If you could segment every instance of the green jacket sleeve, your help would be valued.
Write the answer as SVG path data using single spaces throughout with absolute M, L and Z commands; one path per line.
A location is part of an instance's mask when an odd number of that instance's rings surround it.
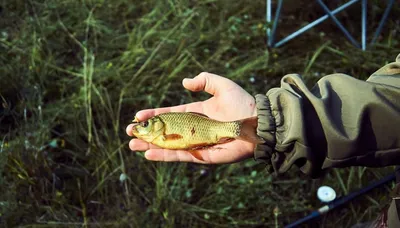
M 312 89 L 308 89 L 299 75 L 293 74 L 287 75 L 282 78 L 280 87 L 269 90 L 266 95 L 258 94 L 256 99 L 258 122 L 257 134 L 264 138 L 266 142 L 257 146 L 254 154 L 256 160 L 261 160 L 270 164 L 275 172 L 280 173 L 285 172 L 294 165 L 298 166 L 302 171 L 312 177 L 318 177 L 324 169 L 335 167 L 359 166 L 378 167 L 392 165 L 400 165 L 400 54 L 395 62 L 388 64 L 372 74 L 368 80 L 364 81 L 342 74 L 336 74 L 328 75 L 319 80 Z

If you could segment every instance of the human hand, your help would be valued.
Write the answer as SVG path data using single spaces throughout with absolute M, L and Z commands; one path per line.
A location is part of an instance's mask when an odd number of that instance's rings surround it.
M 231 121 L 248 118 L 256 115 L 255 99 L 248 93 L 238 85 L 229 79 L 213 74 L 203 72 L 194 78 L 183 80 L 183 86 L 187 89 L 194 92 L 204 91 L 214 96 L 205 101 L 170 107 L 142 110 L 135 115 L 138 120 L 143 121 L 161 113 L 172 112 L 195 112 L 204 114 L 213 119 L 221 121 Z M 208 148 L 196 150 L 195 152 L 184 150 L 173 150 L 163 149 L 139 139 L 134 138 L 130 141 L 129 146 L 132 151 L 146 151 L 145 156 L 147 160 L 172 162 L 173 161 L 215 164 L 237 162 L 243 160 L 252 156 L 256 145 L 246 141 L 236 140 L 223 144 L 216 145 Z M 132 131 L 133 123 L 127 126 L 126 131 L 129 136 L 133 136 Z

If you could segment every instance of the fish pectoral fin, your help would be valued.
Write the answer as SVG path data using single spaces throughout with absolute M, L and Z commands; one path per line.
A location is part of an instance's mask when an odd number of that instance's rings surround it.
M 162 138 L 163 141 L 173 140 L 177 140 L 183 138 L 183 136 L 178 134 L 169 134 L 167 135 L 163 135 Z
M 226 143 L 234 140 L 234 138 L 227 137 L 223 137 L 219 139 L 217 143 L 220 144 Z
M 201 143 L 197 144 L 193 144 L 189 146 L 191 147 L 187 150 L 191 151 L 203 149 L 209 148 L 210 147 L 214 145 L 212 144 L 204 143 Z
M 225 148 L 217 147 L 213 147 L 212 148 L 213 144 L 207 144 L 202 146 L 200 145 L 198 146 L 190 149 L 188 150 L 191 154 L 194 157 L 199 160 L 204 161 L 206 160 L 204 158 L 201 151 L 199 150 L 209 149 L 207 150 L 215 152 L 215 150 L 220 150 Z

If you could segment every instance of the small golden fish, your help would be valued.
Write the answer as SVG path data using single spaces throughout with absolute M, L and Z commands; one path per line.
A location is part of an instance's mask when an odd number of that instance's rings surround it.
M 191 150 L 208 147 L 214 145 L 228 142 L 236 139 L 248 141 L 254 143 L 259 143 L 263 140 L 256 134 L 257 122 L 257 117 L 253 117 L 237 121 L 225 122 L 214 120 L 202 114 L 190 112 L 171 112 L 155 116 L 145 121 L 134 120 L 135 125 L 132 131 L 133 135 L 140 139 L 166 149 L 180 149 Z

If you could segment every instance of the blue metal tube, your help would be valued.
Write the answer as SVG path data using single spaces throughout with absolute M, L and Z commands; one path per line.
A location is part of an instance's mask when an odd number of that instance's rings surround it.
M 331 12 L 327 6 L 321 1 L 323 0 L 317 0 L 318 2 L 321 6 L 336 24 L 342 31 L 345 35 L 356 47 L 360 48 L 360 47 L 359 43 L 355 40 L 347 30 L 337 19 Z
M 289 35 L 275 44 L 274 47 L 278 47 L 280 46 L 301 34 L 313 27 L 321 23 L 330 17 L 327 15 L 325 15 L 312 22 L 293 33 Z M 335 14 L 341 11 L 355 3 L 359 1 L 360 0 L 352 0 L 348 2 L 339 7 L 332 11 L 332 14 Z
M 367 17 L 367 0 L 362 0 L 362 50 L 365 51 L 366 49 L 366 35 L 367 27 L 366 29 Z
M 279 0 L 277 9 L 276 10 L 275 17 L 272 30 L 270 39 L 269 40 L 269 46 L 273 46 L 275 34 L 277 26 L 279 19 L 281 9 L 283 1 L 284 0 Z
M 376 40 L 380 33 L 384 25 L 385 21 L 386 21 L 390 11 L 392 8 L 394 1 L 395 0 L 389 0 L 383 16 L 382 17 L 379 25 L 377 29 L 371 42 L 372 45 Z
M 271 21 L 271 0 L 267 0 L 266 5 L 266 20 L 269 25 Z M 268 43 L 271 41 L 269 41 L 270 39 L 271 31 L 269 27 L 268 27 L 266 32 L 267 32 Z

